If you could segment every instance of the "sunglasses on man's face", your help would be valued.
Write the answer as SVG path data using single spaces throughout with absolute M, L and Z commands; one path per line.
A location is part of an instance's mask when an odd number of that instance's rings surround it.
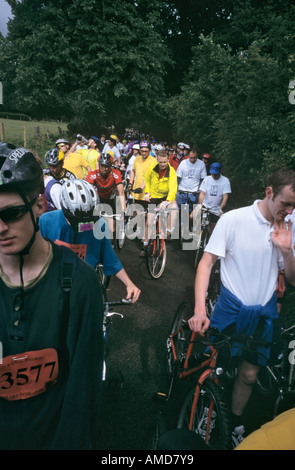
M 36 201 L 36 198 L 35 198 L 27 204 L 23 205 L 8 207 L 4 209 L 0 210 L 0 218 L 4 223 L 16 221 L 22 218 L 29 211 Z

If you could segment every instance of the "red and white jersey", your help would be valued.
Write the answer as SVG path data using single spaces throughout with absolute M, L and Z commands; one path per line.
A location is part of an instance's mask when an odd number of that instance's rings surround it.
M 99 169 L 88 172 L 87 181 L 95 186 L 97 190 L 98 196 L 104 199 L 108 199 L 114 195 L 116 187 L 118 184 L 122 183 L 122 179 L 120 171 L 112 169 L 106 178 L 102 176 Z

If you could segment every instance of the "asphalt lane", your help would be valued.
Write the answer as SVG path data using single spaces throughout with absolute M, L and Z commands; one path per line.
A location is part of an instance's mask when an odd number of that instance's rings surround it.
M 104 388 L 103 407 L 99 430 L 97 429 L 94 450 L 122 450 L 129 451 L 147 450 L 158 414 L 162 416 L 167 430 L 175 427 L 182 397 L 188 386 L 185 382 L 177 384 L 169 401 L 160 403 L 153 399 L 156 392 L 168 392 L 168 384 L 165 372 L 166 358 L 166 342 L 177 307 L 183 301 L 194 302 L 194 280 L 195 274 L 194 263 L 195 251 L 182 251 L 178 240 L 167 243 L 167 260 L 165 272 L 159 280 L 152 279 L 148 273 L 144 259 L 139 257 L 140 246 L 139 241 L 127 240 L 122 250 L 116 251 L 130 277 L 142 291 L 139 301 L 133 306 L 116 307 L 116 311 L 123 314 L 124 318 L 115 317 L 107 341 L 107 380 Z M 266 403 L 266 399 L 253 393 L 247 411 L 249 419 L 253 421 L 253 430 L 271 418 L 272 403 Z M 125 288 L 117 279 L 113 277 L 108 293 L 109 300 L 117 300 L 125 297 Z
M 183 300 L 193 302 L 194 266 L 194 251 L 181 251 L 178 239 L 167 243 L 167 263 L 162 277 L 156 280 L 151 278 L 147 270 L 144 259 L 139 256 L 140 246 L 139 241 L 127 240 L 122 250 L 116 251 L 131 279 L 141 290 L 141 295 L 137 303 L 131 306 L 116 307 L 116 311 L 123 314 L 124 318 L 115 317 L 108 338 L 107 359 L 107 380 L 104 391 L 103 409 L 100 429 L 97 430 L 96 449 L 111 450 L 146 450 L 155 418 L 158 413 L 167 409 L 166 405 L 156 403 L 152 398 L 155 392 L 168 390 L 165 375 L 166 341 L 176 309 Z M 108 293 L 109 300 L 117 300 L 123 298 L 125 294 L 124 286 L 113 277 Z M 171 414 L 173 428 L 174 413 Z

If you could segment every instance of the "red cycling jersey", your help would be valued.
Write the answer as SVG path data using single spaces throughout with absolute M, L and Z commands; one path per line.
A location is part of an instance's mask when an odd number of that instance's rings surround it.
M 122 182 L 121 174 L 118 170 L 112 169 L 106 178 L 101 175 L 101 174 L 98 168 L 97 170 L 89 171 L 87 177 L 87 181 L 95 186 L 97 190 L 99 196 L 104 199 L 108 199 L 114 194 L 116 186 Z

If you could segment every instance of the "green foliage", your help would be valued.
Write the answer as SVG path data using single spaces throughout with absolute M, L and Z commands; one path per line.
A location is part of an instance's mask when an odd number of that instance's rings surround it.
M 258 193 L 263 189 L 266 175 L 281 166 L 293 164 L 295 151 L 293 142 L 294 116 L 295 108 L 290 105 L 288 98 L 288 89 L 290 78 L 295 77 L 293 43 L 295 32 L 295 25 L 290 22 L 286 9 L 278 12 L 270 1 L 259 7 L 255 15 L 255 2 L 237 2 L 231 21 L 231 28 L 226 32 L 208 36 L 200 35 L 199 42 L 192 50 L 192 60 L 180 93 L 167 102 L 166 107 L 174 128 L 178 130 L 178 136 L 197 146 L 201 152 L 210 152 L 214 158 L 223 164 L 223 172 L 230 176 L 232 184 L 237 193 L 236 204 L 240 203 L 239 198 L 241 183 L 243 188 L 243 200 L 251 199 L 254 192 Z M 237 42 L 236 31 L 240 31 L 241 43 Z M 294 16 L 294 7 L 291 7 L 290 14 Z M 267 26 L 271 34 L 267 36 Z M 245 47 L 238 47 L 242 43 Z
M 23 0 L 22 2 L 10 1 L 15 18 L 11 24 L 5 47 L 0 56 L 1 79 L 5 87 L 8 99 L 7 104 L 11 110 L 24 109 L 31 115 L 73 119 L 84 126 L 110 123 L 116 125 L 124 120 L 129 123 L 131 118 L 154 113 L 155 103 L 164 97 L 164 85 L 165 65 L 170 61 L 169 52 L 159 33 L 162 23 L 155 4 L 149 2 L 144 18 L 140 16 L 135 3 L 131 1 L 105 0 L 98 2 L 94 0 L 65 0 L 53 1 Z
M 295 106 L 288 101 L 289 82 L 295 79 L 295 0 L 186 0 L 123 0 L 9 0 L 14 17 L 10 24 L 7 38 L 0 37 L 0 80 L 3 84 L 5 108 L 9 111 L 26 113 L 35 118 L 46 117 L 70 121 L 70 132 L 96 133 L 98 128 L 106 129 L 113 124 L 117 130 L 123 130 L 125 126 L 138 128 L 161 139 L 182 140 L 198 147 L 201 152 L 208 152 L 223 164 L 223 172 L 230 177 L 236 195 L 235 202 L 239 204 L 240 187 L 243 186 L 243 202 L 262 190 L 267 175 L 281 165 L 293 165 L 295 152 L 293 138 Z

